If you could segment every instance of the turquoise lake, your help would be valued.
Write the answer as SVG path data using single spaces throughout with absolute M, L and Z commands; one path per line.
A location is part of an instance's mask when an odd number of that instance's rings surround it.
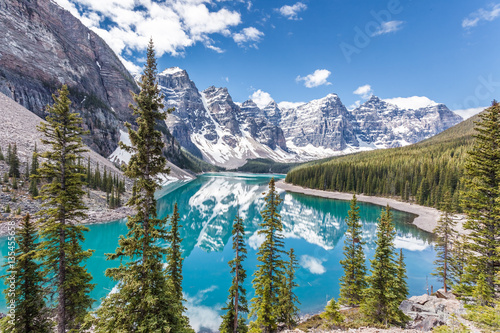
M 161 218 L 172 213 L 174 202 L 178 203 L 183 227 L 181 231 L 183 252 L 185 257 L 183 271 L 184 276 L 183 285 L 191 325 L 198 332 L 217 331 L 220 321 L 221 309 L 226 301 L 227 293 L 231 280 L 227 263 L 233 256 L 231 238 L 232 223 L 238 210 L 245 221 L 248 252 L 248 257 L 244 264 L 248 275 L 246 285 L 249 301 L 253 295 L 251 284 L 252 276 L 257 264 L 256 253 L 262 239 L 256 233 L 261 218 L 260 213 L 264 206 L 264 197 L 271 175 L 220 173 L 202 175 L 193 181 L 172 183 L 158 192 L 158 213 Z M 338 281 L 343 272 L 339 262 L 342 258 L 344 235 L 347 228 L 345 221 L 349 207 L 349 201 L 332 200 L 281 191 L 283 201 L 280 211 L 284 227 L 285 249 L 294 248 L 300 265 L 296 280 L 300 286 L 295 291 L 301 303 L 300 308 L 302 313 L 316 313 L 323 309 L 328 299 L 338 296 L 339 288 Z M 414 215 L 398 211 L 392 211 L 397 233 L 395 244 L 397 249 L 403 249 L 407 266 L 408 282 L 412 296 L 425 293 L 427 286 L 433 285 L 436 290 L 439 283 L 431 274 L 435 257 L 431 234 L 421 231 L 411 224 Z M 106 261 L 105 253 L 115 252 L 119 236 L 126 233 L 125 219 L 108 223 L 89 225 L 90 230 L 86 235 L 84 247 L 96 250 L 93 256 L 86 264 L 97 285 L 92 294 L 96 300 L 106 296 L 116 284 L 104 276 L 105 268 L 117 266 L 117 262 Z M 363 237 L 366 242 L 365 249 L 367 260 L 372 258 L 374 254 L 377 223 L 382 207 L 370 204 L 359 203 L 363 227 Z M 7 241 L 4 236 L 0 241 L 1 256 L 0 265 L 6 261 L 3 257 L 7 251 Z M 2 293 L 0 311 L 5 312 L 6 306 Z M 0 274 L 6 274 L 2 266 Z M 274 178 L 285 178 L 279 174 Z

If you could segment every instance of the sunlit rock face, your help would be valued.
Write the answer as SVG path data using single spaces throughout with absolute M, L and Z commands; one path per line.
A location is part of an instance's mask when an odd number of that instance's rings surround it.
M 125 121 L 132 121 L 133 117 L 128 105 L 132 100 L 130 92 L 138 89 L 132 77 L 112 50 L 100 37 L 68 12 L 50 0 L 0 0 L 0 91 L 42 118 L 46 115 L 45 111 L 46 105 L 53 103 L 52 94 L 63 84 L 68 85 L 72 103 L 71 107 L 82 115 L 85 129 L 91 133 L 83 139 L 90 147 L 104 156 L 108 156 L 117 146 L 119 138 L 119 129 Z

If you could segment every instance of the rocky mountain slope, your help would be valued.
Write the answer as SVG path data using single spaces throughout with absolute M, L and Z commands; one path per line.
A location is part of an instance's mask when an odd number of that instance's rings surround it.
M 210 87 L 200 92 L 185 70 L 173 66 L 159 74 L 160 89 L 165 96 L 166 109 L 174 107 L 175 111 L 168 118 L 167 125 L 173 135 L 186 150 L 208 162 L 228 168 L 240 167 L 249 158 L 268 158 L 280 162 L 297 162 L 360 151 L 403 146 L 414 143 L 430 137 L 460 122 L 462 118 L 451 111 L 444 105 L 432 103 L 424 107 L 414 109 L 402 108 L 373 96 L 363 104 L 352 111 L 347 110 L 337 94 L 330 94 L 323 98 L 311 101 L 294 108 L 281 108 L 273 101 L 261 109 L 251 100 L 238 104 L 234 102 L 226 88 Z
M 45 106 L 52 102 L 51 95 L 63 84 L 67 84 L 70 88 L 72 107 L 83 115 L 86 127 L 91 133 L 84 140 L 90 147 L 102 155 L 107 156 L 116 148 L 119 137 L 118 130 L 124 121 L 133 121 L 132 114 L 128 106 L 131 101 L 130 91 L 137 91 L 137 87 L 132 77 L 115 54 L 101 38 L 68 12 L 49 0 L 0 0 L 0 76 L 0 91 L 39 116 L 45 117 Z
M 175 108 L 174 112 L 167 118 L 167 125 L 170 131 L 183 147 L 191 153 L 211 163 L 228 168 L 233 168 L 244 164 L 247 159 L 264 156 L 279 160 L 293 159 L 294 155 L 287 152 L 285 141 L 282 130 L 267 119 L 264 112 L 257 110 L 258 114 L 250 116 L 253 105 L 248 105 L 247 109 L 241 108 L 234 103 L 226 88 L 220 88 L 210 87 L 200 92 L 184 70 L 174 67 L 165 70 L 159 74 L 159 83 L 161 91 L 165 98 L 165 109 Z

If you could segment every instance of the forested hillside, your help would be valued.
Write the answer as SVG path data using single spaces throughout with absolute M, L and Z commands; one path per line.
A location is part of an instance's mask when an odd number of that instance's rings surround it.
M 399 196 L 402 200 L 415 202 L 422 205 L 439 207 L 443 192 L 449 191 L 453 199 L 453 209 L 459 210 L 459 198 L 460 180 L 463 174 L 463 167 L 467 151 L 472 147 L 474 128 L 474 122 L 478 120 L 477 115 L 431 138 L 410 146 L 383 150 L 378 150 L 336 157 L 319 164 L 305 164 L 292 170 L 287 174 L 286 182 L 307 187 L 325 190 L 362 193 L 369 195 L 394 196 Z

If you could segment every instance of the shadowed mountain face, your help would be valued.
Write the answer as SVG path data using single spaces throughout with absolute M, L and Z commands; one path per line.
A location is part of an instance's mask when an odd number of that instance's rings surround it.
M 49 0 L 0 0 L 0 77 L 0 91 L 42 118 L 45 116 L 45 106 L 53 102 L 51 95 L 63 84 L 67 84 L 70 89 L 72 105 L 83 117 L 85 128 L 91 132 L 84 140 L 90 147 L 102 155 L 107 156 L 116 148 L 119 137 L 119 129 L 125 121 L 133 121 L 132 113 L 128 106 L 132 99 L 129 91 L 137 91 L 137 87 L 132 77 L 108 45 L 98 36 L 68 12 Z

